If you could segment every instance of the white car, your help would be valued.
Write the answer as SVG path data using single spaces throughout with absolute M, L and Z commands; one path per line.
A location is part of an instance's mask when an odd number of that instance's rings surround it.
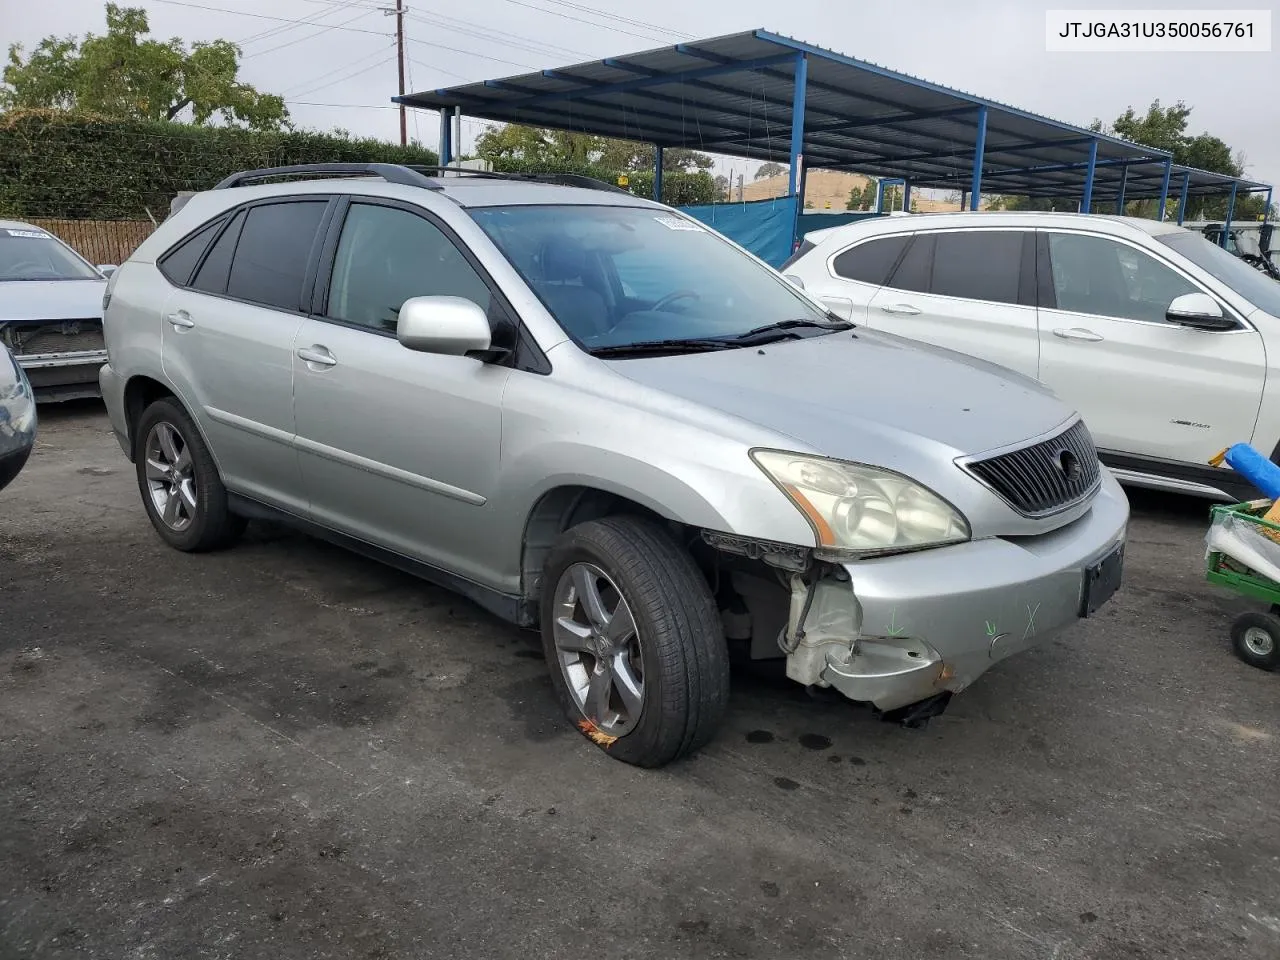
M 1247 442 L 1280 461 L 1280 284 L 1193 232 L 1159 221 L 1098 215 L 978 212 L 875 219 L 811 233 L 781 271 L 835 314 L 869 327 L 976 356 L 1041 380 L 1085 416 L 1103 459 L 1122 482 L 1222 499 L 1254 496 L 1253 488 L 1237 474 L 1208 466 L 1209 458 L 1232 443 Z M 1277 376 L 1269 376 L 1268 356 L 1276 360 Z

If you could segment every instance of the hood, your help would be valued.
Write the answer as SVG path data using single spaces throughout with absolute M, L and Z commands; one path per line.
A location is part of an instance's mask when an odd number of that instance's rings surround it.
M 854 460 L 919 446 L 921 439 L 950 448 L 953 456 L 976 454 L 1043 435 L 1071 418 L 1074 412 L 1037 381 L 994 364 L 948 350 L 862 329 L 749 348 L 613 361 L 615 372 L 640 383 L 797 439 L 824 455 Z M 877 439 L 892 449 L 868 450 L 867 445 Z
M 94 278 L 82 280 L 22 281 L 0 281 L 0 325 L 16 321 L 60 320 L 102 318 L 102 300 L 107 280 Z

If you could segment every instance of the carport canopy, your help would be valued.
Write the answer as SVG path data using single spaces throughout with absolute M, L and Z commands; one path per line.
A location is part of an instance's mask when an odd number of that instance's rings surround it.
M 805 167 L 862 173 L 904 181 L 910 187 L 967 191 L 970 209 L 976 209 L 981 191 L 1079 199 L 1085 209 L 1102 201 L 1178 197 L 1192 196 L 1270 191 L 1268 185 L 1177 166 L 1170 153 L 1041 116 L 763 30 L 756 30 L 519 76 L 405 95 L 395 101 L 414 107 L 441 110 L 445 163 L 451 150 L 448 117 L 453 111 L 478 118 L 648 142 L 659 148 L 685 148 L 791 164 L 790 194 L 800 192 Z

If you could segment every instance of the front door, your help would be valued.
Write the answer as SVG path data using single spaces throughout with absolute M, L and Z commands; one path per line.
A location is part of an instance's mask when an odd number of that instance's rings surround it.
M 1266 374 L 1265 351 L 1259 333 L 1243 325 L 1233 331 L 1205 331 L 1171 323 L 1164 317 L 1171 300 L 1186 293 L 1209 293 L 1181 270 L 1134 244 L 1114 237 L 1072 231 L 1042 231 L 1039 238 L 1042 304 L 1040 308 L 1041 379 L 1083 415 L 1100 450 L 1204 467 L 1215 453 L 1236 442 L 1247 442 L 1254 431 Z
M 501 399 L 511 368 L 467 357 L 435 355 L 408 350 L 396 338 L 397 313 L 405 300 L 419 296 L 460 296 L 490 309 L 490 288 L 444 230 L 420 211 L 397 203 L 360 200 L 349 205 L 337 242 L 325 293 L 316 315 L 307 319 L 298 334 L 294 359 L 297 445 L 312 517 L 331 528 L 476 580 L 487 579 L 477 560 L 482 514 L 497 485 L 501 435 Z

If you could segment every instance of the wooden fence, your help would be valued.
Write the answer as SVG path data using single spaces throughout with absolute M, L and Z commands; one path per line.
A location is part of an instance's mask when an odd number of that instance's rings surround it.
M 156 228 L 150 221 L 35 219 L 29 219 L 30 223 L 53 234 L 62 240 L 95 265 L 120 265 Z

